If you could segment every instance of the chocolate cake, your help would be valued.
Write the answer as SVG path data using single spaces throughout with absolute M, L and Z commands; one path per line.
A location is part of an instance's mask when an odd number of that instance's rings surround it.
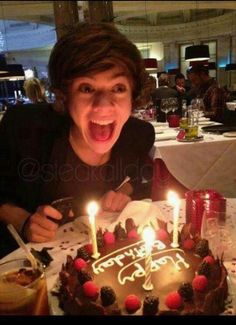
M 100 228 L 97 234 L 100 257 L 96 260 L 91 257 L 92 252 L 90 244 L 79 248 L 75 259 L 68 255 L 67 259 L 60 272 L 60 287 L 58 295 L 60 308 L 68 315 L 118 315 L 123 314 L 146 315 L 217 315 L 224 311 L 228 290 L 226 278 L 227 273 L 221 258 L 212 256 L 208 246 L 208 241 L 200 238 L 191 232 L 191 225 L 185 225 L 179 235 L 179 248 L 171 248 L 172 235 L 167 232 L 166 227 L 157 230 L 152 252 L 151 280 L 153 287 L 153 291 L 146 291 L 143 287 L 145 276 L 145 246 L 132 219 L 127 220 L 125 230 L 119 223 L 115 228 L 113 233 L 108 231 L 102 232 Z

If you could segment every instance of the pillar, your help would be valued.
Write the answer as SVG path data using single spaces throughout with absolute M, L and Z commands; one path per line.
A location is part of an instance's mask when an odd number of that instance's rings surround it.
M 77 1 L 53 1 L 54 16 L 57 38 L 58 39 L 68 32 L 68 30 L 77 24 L 79 20 L 78 11 Z
M 112 1 L 88 1 L 89 11 L 89 18 L 90 22 L 113 22 L 114 17 L 113 14 L 113 8 Z

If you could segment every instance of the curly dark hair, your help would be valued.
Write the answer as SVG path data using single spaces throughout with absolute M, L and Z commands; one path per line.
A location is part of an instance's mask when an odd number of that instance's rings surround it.
M 93 73 L 105 71 L 117 65 L 123 68 L 131 82 L 132 88 L 133 107 L 138 107 L 143 100 L 142 94 L 145 89 L 148 77 L 148 73 L 145 70 L 143 60 L 139 51 L 135 45 L 124 35 L 118 31 L 118 29 L 111 24 L 107 23 L 91 23 L 85 22 L 77 25 L 65 35 L 57 41 L 51 53 L 48 66 L 49 74 L 50 87 L 53 93 L 56 89 L 66 93 L 68 86 L 75 78 Z

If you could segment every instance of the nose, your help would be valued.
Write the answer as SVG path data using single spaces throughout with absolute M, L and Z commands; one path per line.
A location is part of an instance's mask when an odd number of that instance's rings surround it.
M 110 108 L 112 107 L 114 102 L 113 101 L 113 97 L 111 93 L 110 92 L 100 91 L 96 91 L 93 97 L 93 101 L 92 105 L 94 109 Z

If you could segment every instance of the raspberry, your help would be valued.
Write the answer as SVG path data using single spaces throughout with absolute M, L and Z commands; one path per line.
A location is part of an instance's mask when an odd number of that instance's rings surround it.
M 80 269 L 86 268 L 87 264 L 85 260 L 81 258 L 76 258 L 74 261 L 74 266 L 77 271 L 82 270 Z
M 96 298 L 98 296 L 99 290 L 99 289 L 94 282 L 90 281 L 88 281 L 83 284 L 83 291 L 86 296 L 90 298 Z
M 137 239 L 138 240 L 140 238 L 136 230 L 137 229 L 133 229 L 129 231 L 128 234 L 128 238 L 131 239 Z
M 195 244 L 194 240 L 193 240 L 189 238 L 189 239 L 184 240 L 183 244 L 183 248 L 187 250 L 192 250 L 194 248 Z
M 159 302 L 159 298 L 157 296 L 151 295 L 149 295 L 145 297 L 143 304 L 143 314 L 146 315 L 156 315 L 156 314 L 158 311 Z
M 101 289 L 101 293 L 100 291 L 102 304 L 104 306 L 108 306 L 114 303 L 116 299 L 116 296 L 114 291 L 111 287 L 107 286 L 103 286 Z
M 208 255 L 205 257 L 204 257 L 203 261 L 208 263 L 209 265 L 213 265 L 215 262 L 214 258 L 212 256 Z
M 104 237 L 104 241 L 105 245 L 110 245 L 115 243 L 115 237 L 113 233 L 111 232 L 106 231 L 103 236 Z
M 170 309 L 178 309 L 182 304 L 182 299 L 179 293 L 177 292 L 173 292 L 169 293 L 166 297 L 165 302 L 166 306 Z
M 178 288 L 178 292 L 182 298 L 184 298 L 185 301 L 191 301 L 192 297 L 193 299 L 193 293 L 194 295 L 193 289 L 191 283 L 185 282 L 187 283 L 182 283 L 179 289 Z
M 205 290 L 207 286 L 208 282 L 208 281 L 205 275 L 198 275 L 193 279 L 192 284 L 193 288 L 197 291 L 201 291 L 200 292 Z
M 89 258 L 89 255 L 87 251 L 83 245 L 82 247 L 80 247 L 77 251 L 77 255 L 76 257 L 84 259 L 86 262 Z
M 156 232 L 156 238 L 161 241 L 164 241 L 168 239 L 169 237 L 169 235 L 166 230 L 162 229 L 158 229 Z
M 128 295 L 125 300 L 125 306 L 127 311 L 131 313 L 131 312 L 135 312 L 137 310 L 141 307 L 141 302 L 139 298 L 135 295 L 131 294 L 132 295 Z

